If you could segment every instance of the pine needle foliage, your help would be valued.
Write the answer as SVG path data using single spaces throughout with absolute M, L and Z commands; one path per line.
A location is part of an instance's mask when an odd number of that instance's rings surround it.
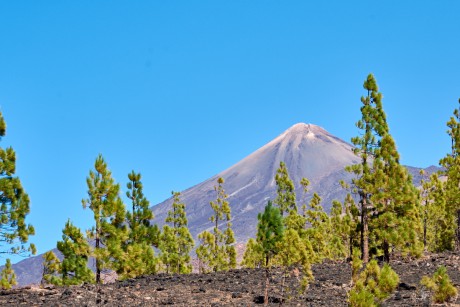
M 15 176 L 16 168 L 16 154 L 12 147 L 5 148 L 0 147 L 0 254 L 15 254 L 25 256 L 29 256 L 36 253 L 36 249 L 34 244 L 27 245 L 29 236 L 36 234 L 34 228 L 31 224 L 26 224 L 26 218 L 30 211 L 30 200 L 28 195 L 22 186 L 20 179 Z M 6 134 L 6 123 L 0 111 L 0 141 Z
M 442 266 L 437 269 L 432 278 L 425 276 L 421 279 L 421 284 L 431 290 L 433 294 L 432 299 L 434 303 L 443 303 L 447 302 L 451 299 L 457 295 L 457 290 L 451 281 L 447 273 L 446 267 Z
M 16 276 L 14 271 L 12 267 L 10 259 L 6 259 L 6 261 L 5 265 L 3 269 L 0 273 L 0 285 L 1 289 L 6 290 L 10 289 L 15 285 L 17 285 Z
M 212 271 L 216 272 L 231 269 L 236 267 L 236 250 L 234 245 L 235 241 L 233 230 L 231 228 L 231 209 L 228 201 L 227 200 L 228 196 L 223 187 L 224 179 L 219 177 L 217 181 L 217 186 L 213 187 L 217 194 L 216 200 L 209 203 L 214 213 L 209 219 L 214 225 L 212 233 L 208 231 L 201 232 L 198 236 L 201 242 L 200 246 L 196 250 L 197 256 L 201 264 L 200 269 L 201 272 L 208 272 Z M 220 228 L 220 222 L 225 221 L 225 228 L 222 232 Z

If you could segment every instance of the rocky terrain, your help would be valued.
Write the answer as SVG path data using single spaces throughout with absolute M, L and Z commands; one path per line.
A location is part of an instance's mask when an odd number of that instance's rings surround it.
M 263 305 L 264 271 L 260 269 L 239 269 L 231 271 L 207 274 L 173 275 L 160 274 L 106 284 L 100 286 L 88 285 L 65 287 L 48 286 L 43 289 L 36 287 L 29 287 L 0 291 L 0 306 L 160 306 L 164 305 L 185 306 L 250 306 Z M 296 275 L 287 281 L 289 295 L 282 294 L 282 273 L 276 269 L 272 276 L 270 292 L 270 305 L 303 306 L 347 306 L 347 295 L 351 273 L 349 264 L 345 262 L 326 262 L 312 267 L 315 279 L 304 294 L 297 294 L 298 285 Z M 460 272 L 459 267 L 460 253 L 444 253 L 425 256 L 421 259 L 409 261 L 394 260 L 391 264 L 400 277 L 400 284 L 395 293 L 382 306 L 431 306 L 430 294 L 419 285 L 420 279 L 425 275 L 432 275 L 439 265 L 445 265 L 455 286 L 460 290 Z M 450 306 L 460 304 L 458 296 Z

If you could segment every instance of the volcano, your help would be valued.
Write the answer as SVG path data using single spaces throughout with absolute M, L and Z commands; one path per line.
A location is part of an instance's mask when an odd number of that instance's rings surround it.
M 306 196 L 307 201 L 313 192 L 317 192 L 322 198 L 325 210 L 330 209 L 333 199 L 343 200 L 345 192 L 338 182 L 342 180 L 349 180 L 352 176 L 344 171 L 345 166 L 358 163 L 359 159 L 352 153 L 352 145 L 332 135 L 322 128 L 312 124 L 299 123 L 293 126 L 267 144 L 226 170 L 201 183 L 182 192 L 182 199 L 187 206 L 187 214 L 191 233 L 195 236 L 202 231 L 212 229 L 213 224 L 208 220 L 212 213 L 209 202 L 216 198 L 214 187 L 218 178 L 222 177 L 225 181 L 224 186 L 232 212 L 232 218 L 233 228 L 237 242 L 244 242 L 255 235 L 257 222 L 257 214 L 263 210 L 268 200 L 276 198 L 276 186 L 274 178 L 281 161 L 286 164 L 290 177 L 295 183 L 298 201 L 302 201 L 303 193 L 299 181 L 304 177 L 310 180 L 310 191 Z M 172 199 L 169 199 L 151 208 L 156 216 L 154 221 L 163 221 L 172 205 Z

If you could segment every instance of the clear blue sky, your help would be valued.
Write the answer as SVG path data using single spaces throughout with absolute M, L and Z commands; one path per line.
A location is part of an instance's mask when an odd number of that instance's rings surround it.
M 359 132 L 354 125 L 358 118 L 363 81 L 369 72 L 374 73 L 384 96 L 384 106 L 392 132 L 405 164 L 422 167 L 434 164 L 450 149 L 445 125 L 460 96 L 460 2 L 452 0 L 435 1 L 263 1 L 4 1 L 0 3 L 0 106 L 8 126 L 7 134 L 0 146 L 12 145 L 18 155 L 17 172 L 31 198 L 31 213 L 27 219 L 36 227 L 36 236 L 31 238 L 41 253 L 55 246 L 68 217 L 83 229 L 91 226 L 91 212 L 81 208 L 81 199 L 86 197 L 86 178 L 98 153 L 103 154 L 117 181 L 125 187 L 128 173 L 133 169 L 143 174 L 146 195 L 153 205 L 169 197 L 171 190 L 182 190 L 200 182 L 232 165 L 298 122 L 317 124 L 346 141 Z

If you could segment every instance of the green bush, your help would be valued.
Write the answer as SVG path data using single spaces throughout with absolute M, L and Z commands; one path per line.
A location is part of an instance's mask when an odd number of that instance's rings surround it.
M 365 307 L 376 306 L 385 299 L 389 297 L 390 295 L 396 288 L 399 283 L 399 276 L 391 268 L 387 263 L 381 269 L 375 260 L 371 260 L 367 265 L 365 269 L 360 273 L 359 277 L 355 278 L 353 286 L 349 293 L 349 302 L 351 307 Z
M 457 295 L 457 289 L 453 285 L 448 275 L 445 267 L 441 266 L 433 275 L 433 277 L 424 276 L 421 281 L 421 284 L 429 289 L 433 292 L 433 302 L 438 303 L 442 303 L 446 302 L 451 298 Z

